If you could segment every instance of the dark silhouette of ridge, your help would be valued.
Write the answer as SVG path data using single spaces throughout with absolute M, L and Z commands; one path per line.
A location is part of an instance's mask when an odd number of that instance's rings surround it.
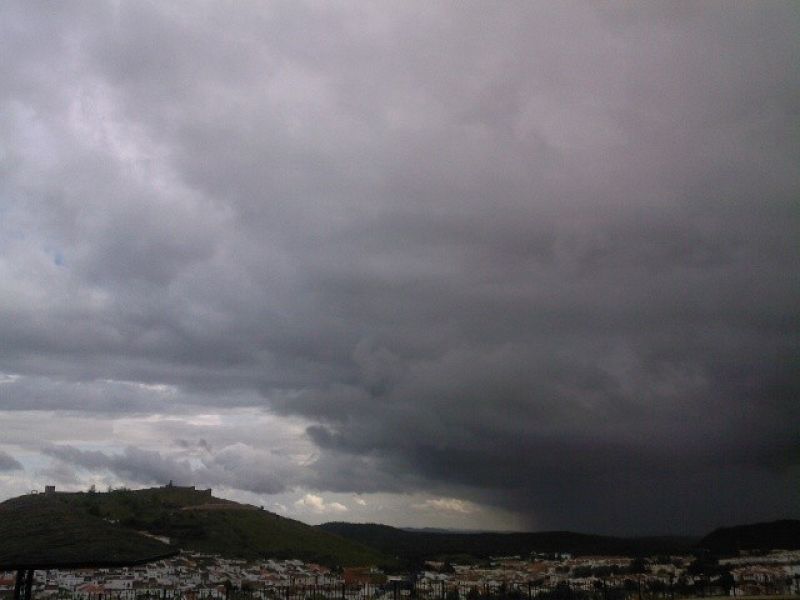
M 249 559 L 297 559 L 334 566 L 391 565 L 393 561 L 380 553 L 359 543 L 250 505 L 212 496 L 209 490 L 197 490 L 191 487 L 166 486 L 155 488 L 132 490 L 123 489 L 106 492 L 51 493 L 23 496 L 9 500 L 0 505 L 0 518 L 5 513 L 4 524 L 0 524 L 0 558 L 12 558 L 19 554 L 18 550 L 6 552 L 6 539 L 13 537 L 23 544 L 29 527 L 19 525 L 18 520 L 49 527 L 47 534 L 54 548 L 67 547 L 72 539 L 82 541 L 86 550 L 91 550 L 94 558 L 106 557 L 110 562 L 105 566 L 115 566 L 113 557 L 104 551 L 111 542 L 111 531 L 139 541 L 132 549 L 154 547 L 153 555 L 173 550 L 157 540 L 136 534 L 140 532 L 167 538 L 175 548 Z M 75 553 L 75 566 L 85 566 L 86 560 Z M 81 524 L 92 525 L 84 530 Z M 9 563 L 0 560 L 0 565 Z
M 525 533 L 473 533 L 411 530 L 401 529 L 379 524 L 359 524 L 340 522 L 329 522 L 318 527 L 324 530 L 354 540 L 405 560 L 416 561 L 439 557 L 463 554 L 478 558 L 519 555 L 526 556 L 533 552 L 544 553 L 569 553 L 575 555 L 641 555 L 689 552 L 697 538 L 685 537 L 654 537 L 625 538 L 560 531 Z
M 720 528 L 715 530 L 701 539 L 696 546 L 706 549 L 715 554 L 736 554 L 741 550 L 767 550 L 774 549 L 795 550 L 800 549 L 800 520 L 787 520 L 774 521 Z

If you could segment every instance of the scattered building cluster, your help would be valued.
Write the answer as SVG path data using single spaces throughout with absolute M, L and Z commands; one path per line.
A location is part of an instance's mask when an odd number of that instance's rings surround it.
M 693 556 L 664 556 L 645 559 L 605 556 L 585 556 L 574 558 L 567 555 L 529 561 L 516 559 L 500 559 L 483 566 L 453 565 L 432 562 L 426 563 L 432 569 L 419 574 L 418 586 L 431 590 L 456 590 L 463 599 L 478 592 L 482 596 L 516 590 L 522 598 L 535 597 L 543 590 L 553 590 L 563 586 L 586 591 L 609 589 L 620 589 L 650 596 L 656 594 L 664 596 L 685 595 L 686 590 L 700 590 L 699 595 L 707 595 L 709 585 L 727 585 L 726 594 L 733 596 L 767 595 L 776 593 L 800 594 L 800 551 L 777 551 L 770 553 L 719 561 L 720 571 L 730 571 L 731 581 L 692 571 Z
M 647 559 L 601 556 L 572 557 L 568 555 L 534 556 L 529 561 L 512 556 L 470 565 L 428 561 L 422 571 L 412 574 L 386 574 L 374 568 L 348 568 L 336 572 L 322 566 L 295 560 L 247 561 L 193 553 L 183 553 L 174 558 L 129 568 L 37 571 L 34 583 L 34 594 L 36 598 L 133 599 L 144 596 L 163 598 L 183 597 L 189 600 L 229 597 L 232 591 L 247 592 L 257 598 L 346 598 L 350 600 L 382 599 L 389 600 L 411 595 L 432 598 L 479 598 L 503 593 L 512 594 L 523 600 L 566 585 L 578 590 L 628 589 L 632 595 L 659 592 L 664 597 L 674 596 L 672 591 L 708 583 L 707 575 L 692 573 L 693 556 L 669 556 Z M 771 594 L 800 594 L 800 551 L 775 551 L 770 553 L 719 560 L 719 566 L 732 576 L 726 595 L 747 596 Z M 0 573 L 0 597 L 9 595 L 13 590 L 15 573 Z
M 295 560 L 255 562 L 194 553 L 182 553 L 176 557 L 134 567 L 93 569 L 36 571 L 33 591 L 36 598 L 60 597 L 81 598 L 95 598 L 101 595 L 113 597 L 130 598 L 142 596 L 159 597 L 226 597 L 230 590 L 262 590 L 295 586 L 330 585 L 335 581 L 328 568 Z M 0 594 L 12 590 L 14 585 L 14 573 L 0 573 Z
M 800 551 L 785 551 L 759 555 L 743 555 L 739 557 L 724 559 L 720 559 L 719 564 L 729 569 L 740 590 L 742 595 L 759 595 L 764 593 L 765 587 L 771 586 L 775 582 L 786 581 L 788 593 L 800 594 Z

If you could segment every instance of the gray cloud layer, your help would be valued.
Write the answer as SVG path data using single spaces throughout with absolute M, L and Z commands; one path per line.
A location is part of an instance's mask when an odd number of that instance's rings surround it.
M 617 531 L 690 531 L 717 523 L 795 515 L 800 502 L 800 415 L 798 396 L 798 97 L 798 12 L 793 4 L 670 3 L 650 6 L 510 3 L 349 5 L 190 6 L 131 3 L 112 5 L 5 4 L 0 20 L 0 132 L 0 370 L 22 378 L 0 383 L 2 409 L 66 409 L 108 413 L 188 411 L 193 406 L 259 406 L 314 422 L 307 432 L 321 453 L 304 484 L 330 491 L 445 490 L 526 515 L 532 526 Z M 48 449 L 62 461 L 152 481 L 192 469 L 140 448 L 113 455 Z M 251 472 L 247 456 L 216 457 L 209 480 L 269 494 L 302 480 L 286 472 Z M 153 391 L 155 385 L 177 386 L 178 397 Z
M 165 482 L 172 480 L 179 484 L 190 484 L 198 481 L 214 486 L 229 486 L 261 494 L 274 494 L 285 490 L 285 474 L 275 461 L 242 448 L 230 448 L 213 456 L 203 457 L 201 466 L 195 467 L 187 460 L 179 460 L 163 456 L 158 452 L 128 446 L 119 454 L 108 454 L 98 451 L 83 451 L 70 446 L 51 446 L 44 449 L 44 453 L 65 463 L 91 470 L 108 470 L 124 480 L 144 485 L 155 484 L 161 485 Z
M 12 456 L 5 452 L 0 451 L 0 472 L 7 471 L 12 471 L 22 469 L 22 465 Z

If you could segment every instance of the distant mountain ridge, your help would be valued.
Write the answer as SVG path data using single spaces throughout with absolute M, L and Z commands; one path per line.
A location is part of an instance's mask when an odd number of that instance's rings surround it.
M 684 537 L 653 537 L 625 538 L 560 531 L 525 533 L 485 533 L 439 532 L 401 529 L 379 524 L 358 524 L 339 522 L 330 522 L 317 527 L 321 529 L 375 548 L 380 551 L 411 562 L 442 556 L 465 554 L 478 558 L 493 556 L 527 555 L 532 552 L 553 553 L 570 553 L 576 555 L 630 555 L 665 554 L 689 551 L 698 538 Z
M 378 552 L 359 543 L 294 520 L 283 517 L 257 507 L 211 496 L 210 490 L 196 490 L 192 488 L 169 486 L 158 488 L 131 490 L 124 489 L 105 492 L 51 493 L 48 499 L 67 510 L 98 517 L 118 527 L 169 538 L 171 544 L 182 549 L 252 559 L 265 558 L 296 559 L 334 566 L 392 565 L 392 560 Z M 12 499 L 3 503 L 12 506 L 20 499 Z
M 15 511 L 17 506 L 37 505 L 40 501 L 57 502 L 59 510 L 92 516 L 107 525 L 169 538 L 171 544 L 182 549 L 252 559 L 297 559 L 333 566 L 362 566 L 375 565 L 393 569 L 403 566 L 413 568 L 424 561 L 440 557 L 456 560 L 469 557 L 480 559 L 496 556 L 528 555 L 532 552 L 583 555 L 622 555 L 633 556 L 685 553 L 706 549 L 716 554 L 734 554 L 739 550 L 800 549 L 800 520 L 785 520 L 717 529 L 702 538 L 658 536 L 629 538 L 560 531 L 522 533 L 516 532 L 471 532 L 423 529 L 401 529 L 385 525 L 332 522 L 315 527 L 271 513 L 258 507 L 211 496 L 210 490 L 168 486 L 139 490 L 114 490 L 106 493 L 86 492 L 23 496 L 0 504 L 7 511 Z
M 697 545 L 716 554 L 736 554 L 740 550 L 768 550 L 772 549 L 795 550 L 800 549 L 800 520 L 785 519 L 775 521 L 720 528 L 715 530 L 703 538 Z

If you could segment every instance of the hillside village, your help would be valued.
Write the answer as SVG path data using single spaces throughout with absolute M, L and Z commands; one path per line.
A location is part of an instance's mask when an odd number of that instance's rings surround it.
M 385 573 L 370 567 L 331 570 L 321 565 L 294 560 L 249 561 L 187 552 L 173 558 L 141 566 L 116 569 L 100 569 L 36 571 L 34 593 L 36 598 L 129 599 L 147 597 L 224 598 L 243 592 L 250 598 L 347 598 L 351 599 L 384 598 L 388 600 L 408 596 L 427 598 L 477 598 L 501 595 L 514 598 L 552 597 L 553 591 L 568 589 L 601 598 L 623 598 L 713 595 L 745 596 L 800 593 L 800 551 L 774 551 L 759 555 L 745 555 L 720 561 L 720 566 L 729 570 L 732 578 L 725 587 L 705 576 L 690 574 L 693 556 L 654 557 L 650 560 L 615 557 L 534 556 L 530 561 L 517 557 L 499 558 L 476 565 L 463 565 L 432 561 L 417 573 Z M 9 597 L 13 593 L 14 573 L 0 573 L 0 597 Z

